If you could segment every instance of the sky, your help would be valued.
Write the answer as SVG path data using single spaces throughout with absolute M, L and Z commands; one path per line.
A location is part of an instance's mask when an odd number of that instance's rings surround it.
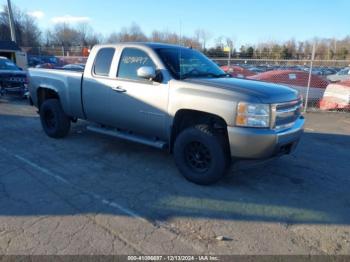
M 146 34 L 150 34 L 154 29 L 173 31 L 178 33 L 181 31 L 183 35 L 193 35 L 195 30 L 199 28 L 204 29 L 212 35 L 210 43 L 213 44 L 215 39 L 221 36 L 226 36 L 232 38 L 237 46 L 244 44 L 255 44 L 262 41 L 285 41 L 293 38 L 297 40 L 307 40 L 315 37 L 342 38 L 350 34 L 350 0 L 46 0 L 45 0 L 11 0 L 12 4 L 17 6 L 37 19 L 39 25 L 43 30 L 62 22 L 76 24 L 87 22 L 98 32 L 106 36 L 113 32 L 118 32 L 122 27 L 129 26 L 133 23 L 137 23 Z M 1 4 L 6 4 L 6 0 L 0 0 Z

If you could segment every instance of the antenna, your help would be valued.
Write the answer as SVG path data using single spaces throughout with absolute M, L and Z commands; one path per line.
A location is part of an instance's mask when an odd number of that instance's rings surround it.
M 179 55 L 179 71 L 180 81 L 182 78 L 182 71 L 181 67 L 182 55 L 182 50 L 180 46 Z M 180 28 L 178 29 L 180 29 L 179 38 L 179 45 L 182 46 L 182 22 L 180 19 L 179 24 Z
M 179 45 L 182 45 L 182 22 L 180 19 L 179 24 Z

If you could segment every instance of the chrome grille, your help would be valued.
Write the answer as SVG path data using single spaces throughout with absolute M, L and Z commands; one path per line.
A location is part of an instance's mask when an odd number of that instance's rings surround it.
M 25 77 L 11 77 L 7 79 L 7 81 L 12 82 L 25 82 L 26 78 L 25 80 Z
M 301 115 L 302 107 L 303 104 L 301 99 L 290 102 L 277 104 L 273 105 L 273 120 L 274 118 L 273 124 L 273 128 L 276 129 L 285 129 L 291 127 L 300 116 Z

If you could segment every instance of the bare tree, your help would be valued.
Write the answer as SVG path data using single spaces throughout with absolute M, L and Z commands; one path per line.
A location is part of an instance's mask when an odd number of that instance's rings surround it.
M 46 34 L 46 45 L 56 45 L 62 46 L 66 48 L 74 46 L 92 46 L 101 42 L 102 37 L 94 32 L 90 25 L 86 24 L 80 24 L 75 27 L 71 25 L 65 23 L 61 23 L 56 25 L 53 29 L 48 31 Z
M 102 36 L 94 32 L 94 31 L 90 25 L 86 23 L 81 23 L 83 24 L 79 24 L 76 29 L 79 36 L 81 46 L 92 46 L 98 44 L 102 41 Z
M 151 40 L 153 42 L 162 42 L 166 41 L 163 39 L 165 39 L 164 34 L 163 32 L 156 30 L 154 30 L 151 35 L 150 41 Z
M 207 42 L 211 39 L 212 35 L 209 31 L 202 29 L 197 29 L 195 32 L 195 38 L 197 42 L 201 43 L 201 48 L 202 50 L 206 50 L 207 44 Z
M 139 42 L 146 41 L 148 40 L 146 36 L 143 32 L 139 25 L 135 24 L 137 23 L 132 23 L 132 25 L 128 27 L 123 27 L 119 33 L 113 33 L 108 37 L 108 41 L 115 42 Z
M 121 42 L 120 39 L 120 34 L 115 32 L 114 32 L 110 34 L 106 41 L 108 43 L 112 44 Z
M 80 43 L 80 37 L 78 31 L 76 30 L 68 24 L 64 23 L 60 24 L 57 24 L 49 33 L 49 41 L 51 45 L 60 45 L 65 47 L 66 48 L 72 46 L 78 46 Z
M 23 47 L 37 47 L 41 45 L 50 46 L 61 46 L 68 48 L 75 46 L 86 46 L 90 47 L 103 41 L 102 35 L 95 32 L 89 24 L 78 24 L 76 27 L 69 24 L 58 24 L 49 30 L 43 33 L 40 30 L 35 19 L 16 7 L 13 7 L 15 28 L 18 44 Z M 317 41 L 316 59 L 350 59 L 350 35 L 342 39 L 328 38 L 315 38 L 310 40 L 297 42 L 293 39 L 282 42 L 271 41 L 259 42 L 255 46 L 243 45 L 241 52 L 236 54 L 244 58 L 248 57 L 280 59 L 283 58 L 310 59 L 312 51 L 313 42 Z M 234 47 L 235 39 L 222 36 L 218 37 L 215 41 L 215 46 L 207 50 L 208 42 L 212 37 L 211 33 L 201 28 L 196 30 L 192 36 L 181 36 L 177 33 L 165 30 L 164 31 L 154 30 L 150 36 L 145 35 L 140 26 L 133 22 L 130 26 L 121 28 L 120 32 L 115 32 L 106 37 L 106 41 L 110 43 L 150 41 L 176 44 L 180 44 L 202 50 L 208 54 L 214 56 L 227 56 L 223 51 L 224 46 L 229 46 L 234 53 Z M 8 6 L 4 6 L 2 11 L 0 11 L 0 40 L 11 40 L 7 7 Z
M 79 38 L 79 42 L 80 42 L 82 46 L 84 46 L 88 45 L 88 39 L 91 34 L 92 28 L 86 23 L 80 23 L 76 28 Z
M 23 12 L 16 7 L 13 7 L 14 18 L 15 30 L 17 41 L 20 46 L 30 47 L 39 45 L 41 41 L 41 32 L 34 18 Z M 0 40 L 11 40 L 11 36 L 10 31 L 8 15 L 7 6 L 3 6 L 3 10 L 0 14 Z

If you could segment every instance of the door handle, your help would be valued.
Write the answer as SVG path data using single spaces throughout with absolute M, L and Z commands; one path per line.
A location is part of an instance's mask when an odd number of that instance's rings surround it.
M 113 90 L 117 92 L 124 93 L 128 91 L 119 86 L 116 87 L 112 87 Z

